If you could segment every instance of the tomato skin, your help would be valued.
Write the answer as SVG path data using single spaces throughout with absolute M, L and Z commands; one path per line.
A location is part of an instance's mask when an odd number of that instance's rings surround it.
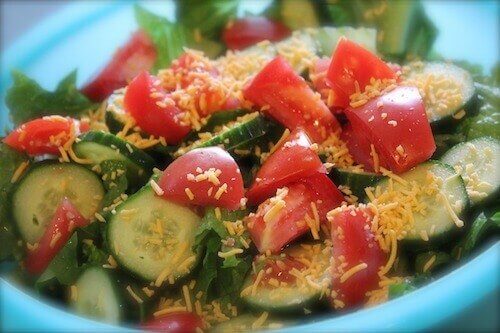
M 331 58 L 324 57 L 317 60 L 311 70 L 310 75 L 311 80 L 316 91 L 320 93 L 323 99 L 328 101 L 329 104 L 331 102 L 327 100 L 330 98 L 333 104 L 334 105 L 327 105 L 334 114 L 342 113 L 344 109 L 337 107 L 340 105 L 349 105 L 349 96 L 342 93 L 333 89 L 328 85 L 326 76 L 331 62 Z M 329 97 L 329 94 L 333 94 L 333 97 Z
M 335 298 L 343 302 L 346 308 L 357 306 L 363 304 L 366 298 L 366 292 L 378 289 L 378 285 L 380 278 L 378 274 L 379 270 L 386 262 L 386 254 L 380 249 L 379 245 L 370 229 L 372 219 L 372 215 L 369 209 L 355 208 L 350 207 L 332 216 L 331 221 L 332 244 L 333 250 L 332 283 L 334 290 L 337 294 Z M 340 280 L 342 273 L 361 263 L 365 263 L 367 267 L 351 276 L 346 280 L 342 282 Z M 348 265 L 342 269 L 338 266 L 345 262 Z M 343 256 L 344 260 L 339 260 L 340 256 Z
M 47 116 L 45 117 L 36 119 L 26 122 L 10 133 L 2 141 L 13 149 L 32 155 L 40 155 L 45 154 L 60 155 L 58 147 L 63 145 L 72 138 L 75 133 L 88 131 L 90 127 L 87 123 L 76 120 L 68 117 L 54 116 Z M 59 138 L 57 142 L 51 143 L 51 137 Z M 66 133 L 63 135 L 60 133 Z
M 417 88 L 400 86 L 377 98 L 373 99 L 366 104 L 358 108 L 347 108 L 345 113 L 351 124 L 355 135 L 365 135 L 368 141 L 373 144 L 378 154 L 385 162 L 390 170 L 397 173 L 403 172 L 429 159 L 433 154 L 436 148 L 433 135 L 426 115 L 424 105 Z M 399 145 L 405 150 L 403 156 L 398 150 Z
M 370 78 L 381 79 L 397 79 L 396 75 L 392 69 L 384 62 L 374 54 L 357 44 L 345 38 L 341 38 L 332 56 L 332 60 L 327 73 L 327 84 L 331 87 L 337 97 L 334 101 L 334 106 L 345 108 L 349 106 L 349 97 L 356 92 L 355 82 L 358 82 L 360 90 L 364 91 L 365 87 L 370 83 Z
M 355 132 L 350 124 L 347 124 L 343 129 L 340 138 L 345 141 L 350 154 L 352 155 L 357 164 L 362 164 L 365 170 L 370 172 L 374 172 L 374 162 L 373 158 L 371 154 L 371 143 L 367 138 L 364 133 L 359 132 Z M 387 168 L 387 164 L 384 159 L 384 156 L 378 154 L 379 158 L 379 166 Z
M 228 49 L 235 50 L 240 50 L 253 45 L 264 40 L 275 41 L 279 41 L 287 37 L 291 34 L 291 30 L 280 22 L 269 19 L 265 17 L 248 17 L 236 20 L 226 27 L 223 32 L 222 38 Z
M 193 313 L 189 312 L 173 312 L 157 318 L 148 321 L 140 325 L 140 329 L 151 332 L 157 332 L 164 333 L 162 332 L 175 333 L 196 333 L 198 328 L 203 330 L 204 326 L 202 319 L 197 315 Z
M 319 172 L 326 173 L 326 170 L 315 151 L 312 150 L 310 141 L 307 135 L 302 129 L 298 128 L 291 133 L 285 142 L 284 142 L 270 155 L 256 174 L 256 179 L 246 194 L 249 205 L 256 205 L 275 194 L 277 189 L 282 187 L 289 183 L 294 182 Z
M 310 217 L 314 217 L 311 206 L 312 201 L 316 204 L 320 218 L 320 222 L 326 222 L 326 213 L 332 209 L 340 205 L 344 198 L 333 182 L 324 174 L 318 173 L 315 175 L 287 185 L 288 191 L 287 195 L 283 198 L 285 205 L 278 213 L 276 217 L 269 221 L 264 221 L 265 214 L 270 210 L 273 205 L 270 198 L 258 206 L 256 214 L 250 215 L 244 220 L 250 233 L 251 237 L 260 253 L 264 253 L 268 250 L 274 253 L 278 253 L 287 244 L 310 230 L 308 226 L 304 221 L 305 214 L 309 214 Z
M 147 133 L 151 135 L 164 137 L 168 144 L 177 144 L 189 133 L 190 127 L 181 123 L 182 111 L 176 107 L 174 102 L 164 90 L 156 83 L 158 79 L 144 71 L 132 80 L 128 87 L 124 97 L 124 103 L 125 109 L 134 119 L 139 127 Z M 163 102 L 166 104 L 159 107 L 158 102 Z M 157 95 L 152 98 L 152 94 Z
M 266 65 L 254 78 L 244 90 L 244 94 L 245 98 L 260 107 L 269 106 L 270 108 L 264 112 L 291 130 L 302 127 L 311 139 L 315 142 L 321 142 L 326 139 L 329 134 L 340 128 L 338 121 L 321 99 L 319 99 L 308 85 L 305 80 L 293 71 L 293 69 L 282 57 L 278 56 Z
M 96 77 L 81 90 L 87 97 L 94 101 L 98 102 L 103 100 L 110 95 L 115 90 L 123 87 L 138 74 L 144 70 L 149 70 L 152 68 L 157 56 L 155 46 L 147 34 L 140 30 L 134 33 L 123 47 L 117 50 L 111 59 Z
M 179 157 L 166 168 L 158 183 L 164 192 L 164 198 L 183 204 L 189 205 L 206 206 L 214 206 L 235 210 L 241 207 L 241 201 L 244 197 L 244 189 L 243 180 L 238 166 L 230 154 L 218 147 L 210 147 L 194 149 Z M 197 171 L 197 167 L 201 169 L 202 173 L 212 168 L 222 171 L 218 177 L 220 184 L 216 185 L 208 180 L 197 181 L 193 179 L 189 180 L 189 174 L 196 176 L 201 173 Z M 227 190 L 218 199 L 214 198 L 218 190 L 223 184 L 227 184 Z M 190 189 L 194 196 L 192 201 L 186 192 L 186 188 Z
M 52 219 L 39 242 L 37 247 L 33 250 L 29 250 L 24 263 L 26 269 L 30 274 L 37 275 L 42 273 L 48 266 L 52 260 L 59 252 L 63 246 L 67 243 L 76 227 L 83 227 L 87 225 L 88 221 L 81 215 L 68 198 L 63 198 Z M 53 238 L 60 234 L 56 241 L 52 241 Z

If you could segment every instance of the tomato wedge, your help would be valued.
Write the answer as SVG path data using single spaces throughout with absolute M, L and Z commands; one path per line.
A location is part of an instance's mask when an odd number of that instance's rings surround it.
M 235 50 L 240 50 L 253 45 L 261 41 L 267 40 L 272 41 L 279 41 L 287 37 L 291 34 L 291 30 L 283 24 L 277 21 L 272 20 L 265 17 L 248 17 L 236 20 L 227 25 L 223 32 L 222 38 L 228 49 Z
M 24 263 L 27 271 L 32 274 L 37 275 L 42 273 L 48 266 L 52 260 L 69 240 L 73 232 L 76 227 L 82 227 L 87 225 L 88 221 L 81 215 L 68 198 L 64 198 L 56 210 L 55 214 L 35 249 L 29 251 Z
M 58 147 L 62 146 L 76 135 L 89 130 L 89 124 L 68 117 L 54 116 L 46 116 L 46 117 L 35 119 L 23 124 L 13 131 L 3 139 L 3 142 L 14 149 L 32 155 L 52 154 L 56 156 L 60 154 Z
M 162 89 L 157 78 L 151 75 L 147 71 L 143 71 L 130 83 L 124 97 L 124 103 L 125 109 L 134 119 L 139 127 L 147 133 L 151 135 L 164 137 L 168 144 L 177 144 L 189 133 L 190 127 L 182 123 L 181 119 L 183 112 L 178 108 L 167 92 Z
M 82 91 L 87 97 L 94 101 L 100 102 L 110 95 L 114 90 L 124 87 L 131 80 L 142 71 L 151 69 L 152 68 L 157 56 L 154 44 L 145 32 L 139 30 L 133 34 L 124 46 L 116 51 L 111 60 L 94 79 L 85 86 Z
M 414 166 L 429 159 L 435 151 L 436 147 L 430 126 L 425 111 L 422 99 L 417 88 L 400 86 L 395 89 L 377 98 L 358 108 L 347 108 L 345 113 L 351 124 L 355 136 L 361 137 L 364 135 L 369 142 L 374 145 L 375 149 L 387 164 L 391 171 L 398 173 L 408 170 Z
M 233 210 L 240 208 L 244 197 L 244 191 L 243 180 L 238 166 L 230 154 L 218 147 L 211 147 L 207 148 L 201 148 L 192 150 L 178 158 L 167 167 L 164 172 L 158 183 L 160 187 L 164 192 L 164 198 L 183 204 L 202 206 L 213 206 L 225 208 Z
M 202 319 L 197 315 L 193 313 L 189 312 L 173 312 L 157 318 L 148 321 L 140 325 L 141 329 L 146 331 L 164 333 L 162 332 L 175 333 L 196 333 L 204 329 L 204 325 Z
M 236 98 L 228 95 L 226 90 L 222 88 L 221 79 L 218 71 L 213 62 L 197 53 L 191 52 L 186 52 L 172 62 L 169 70 L 169 74 L 173 79 L 165 81 L 163 86 L 167 91 L 172 92 L 172 97 L 176 102 L 188 95 L 193 98 L 193 105 L 197 112 L 201 117 L 205 117 L 215 112 L 226 110 L 235 109 L 240 106 L 240 101 Z
M 312 209 L 313 204 L 316 206 L 320 222 L 325 222 L 327 212 L 341 204 L 344 199 L 341 193 L 332 181 L 325 174 L 317 173 L 316 175 L 309 177 L 297 182 L 289 184 L 284 188 L 277 191 L 277 196 L 269 199 L 262 203 L 258 208 L 256 213 L 248 216 L 245 221 L 253 241 L 260 252 L 264 253 L 269 250 L 273 253 L 277 253 L 286 245 L 298 237 L 308 232 L 310 228 L 305 220 L 305 214 L 314 219 L 314 213 Z M 282 205 L 281 209 L 273 208 L 277 205 Z M 275 212 L 269 213 L 272 208 Z
M 275 194 L 277 189 L 282 187 L 289 183 L 294 182 L 318 172 L 326 173 L 326 170 L 315 151 L 311 147 L 311 143 L 307 135 L 302 129 L 298 128 L 289 135 L 285 142 L 279 145 L 276 149 L 267 159 L 257 173 L 255 180 L 247 193 L 248 201 L 250 205 L 256 205 Z
M 336 93 L 335 90 L 331 89 L 327 82 L 326 76 L 331 62 L 331 58 L 324 57 L 317 60 L 314 65 L 311 69 L 309 76 L 311 80 L 316 91 L 318 91 L 326 102 L 327 105 L 334 114 L 337 114 L 343 112 L 343 109 L 338 107 L 338 105 L 349 105 L 349 96 L 341 94 Z
M 375 171 L 374 160 L 372 154 L 371 144 L 366 137 L 364 133 L 359 132 L 355 132 L 350 124 L 349 124 L 344 127 L 340 136 L 343 141 L 345 141 L 350 154 L 352 155 L 357 164 L 362 164 L 365 170 L 371 172 Z M 383 156 L 377 154 L 379 161 L 379 167 L 387 168 L 387 164 L 385 161 Z
M 346 308 L 363 304 L 366 298 L 366 292 L 378 289 L 379 277 L 378 273 L 380 269 L 386 262 L 386 254 L 381 250 L 370 229 L 371 225 L 372 217 L 370 210 L 366 208 L 355 208 L 350 206 L 329 218 L 331 224 L 333 255 L 332 278 L 332 283 L 333 289 L 336 294 L 335 299 L 342 302 Z M 346 279 L 343 274 L 352 268 L 361 264 L 366 266 Z
M 344 108 L 349 106 L 349 97 L 356 92 L 356 86 L 355 82 L 357 82 L 361 91 L 363 91 L 372 78 L 379 79 L 396 79 L 397 77 L 394 71 L 383 61 L 374 54 L 361 46 L 345 38 L 341 38 L 332 56 L 332 60 L 327 73 L 327 83 L 333 89 L 334 95 L 333 105 Z
M 329 134 L 340 128 L 339 124 L 335 117 L 321 99 L 313 91 L 308 85 L 305 80 L 293 71 L 293 69 L 282 57 L 278 56 L 270 62 L 261 70 L 244 90 L 244 94 L 245 98 L 260 107 L 269 107 L 264 112 L 291 130 L 302 127 L 311 139 L 319 143 L 326 139 Z

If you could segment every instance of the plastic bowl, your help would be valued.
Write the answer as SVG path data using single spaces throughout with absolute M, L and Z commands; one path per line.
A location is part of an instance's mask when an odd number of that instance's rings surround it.
M 4 69 L 15 68 L 23 70 L 47 87 L 52 88 L 61 77 L 75 68 L 79 69 L 79 83 L 83 83 L 108 59 L 116 48 L 123 43 L 135 26 L 131 2 L 101 2 L 89 1 L 73 3 L 40 24 L 33 30 L 25 35 L 1 55 L 1 84 L 0 129 L 7 127 L 8 118 L 4 100 L 6 88 L 11 84 L 10 73 Z M 286 328 L 286 332 L 377 331 L 382 330 L 413 331 L 431 328 L 464 313 L 469 308 L 500 292 L 500 241 L 486 247 L 481 254 L 430 284 L 410 294 L 373 308 L 362 310 L 341 316 L 326 317 L 313 323 Z M 440 31 L 436 46 L 437 51 L 450 59 L 463 59 L 482 64 L 487 70 L 498 60 L 498 2 L 473 3 L 449 1 L 424 3 L 428 12 Z M 70 330 L 91 331 L 126 331 L 132 329 L 108 325 L 76 316 L 53 304 L 41 301 L 2 278 L 0 282 L 0 313 L 2 331 L 23 330 L 66 331 Z M 173 17 L 172 2 L 145 4 L 157 12 Z M 245 6 L 263 5 L 256 1 L 244 1 Z

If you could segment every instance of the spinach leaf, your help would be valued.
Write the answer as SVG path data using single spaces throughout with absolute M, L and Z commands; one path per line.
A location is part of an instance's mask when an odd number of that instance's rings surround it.
M 440 268 L 451 262 L 451 256 L 447 253 L 443 252 L 429 251 L 422 253 L 418 254 L 415 259 L 415 271 L 422 274 L 434 272 Z
M 67 75 L 58 85 L 55 91 L 51 92 L 44 89 L 37 83 L 19 71 L 15 70 L 12 72 L 13 82 L 13 86 L 7 90 L 6 103 L 10 110 L 10 114 L 15 126 L 24 122 L 47 115 L 78 116 L 84 111 L 94 107 L 93 103 L 76 88 L 76 80 L 77 72 L 74 71 Z
M 500 88 L 477 83 L 476 87 L 481 105 L 478 114 L 465 120 L 459 124 L 458 131 L 464 134 L 468 140 L 484 136 L 490 136 L 500 140 Z
M 80 273 L 80 267 L 78 264 L 77 252 L 78 242 L 76 232 L 68 241 L 65 245 L 54 258 L 41 276 L 37 279 L 36 285 L 42 285 L 50 280 L 55 279 L 62 285 L 69 285 L 74 283 Z
M 172 61 L 179 57 L 184 51 L 184 47 L 187 47 L 203 51 L 209 57 L 214 57 L 220 54 L 224 47 L 219 43 L 209 39 L 203 38 L 195 38 L 195 32 L 187 27 L 181 22 L 171 22 L 165 18 L 154 14 L 146 10 L 139 6 L 135 6 L 135 16 L 139 25 L 148 35 L 152 40 L 155 46 L 157 53 L 157 59 L 153 69 L 156 71 L 160 69 L 169 67 Z
M 21 163 L 28 160 L 27 156 L 12 149 L 3 143 L 0 142 L 0 262 L 14 257 L 18 260 L 22 254 L 22 246 L 17 245 L 19 239 L 14 231 L 13 223 L 10 221 L 9 212 L 9 196 L 14 184 L 11 183 L 11 179 L 14 173 Z
M 219 257 L 218 253 L 228 249 L 227 245 L 223 245 L 223 241 L 230 239 L 235 243 L 232 247 L 244 248 L 239 239 L 232 238 L 222 221 L 231 221 L 233 222 L 242 218 L 248 213 L 244 210 L 231 212 L 225 210 L 221 210 L 221 218 L 218 219 L 214 208 L 207 208 L 200 227 L 195 238 L 195 247 L 196 251 L 204 251 L 204 255 L 202 265 L 196 287 L 198 291 L 203 291 L 204 298 L 233 301 L 237 298 L 245 277 L 251 266 L 252 256 L 246 253 L 230 256 L 223 259 Z M 245 233 L 241 237 L 249 237 Z
M 126 176 L 126 172 L 127 168 L 124 162 L 115 160 L 106 160 L 100 163 L 101 173 L 104 180 L 104 186 L 106 193 L 103 199 L 102 207 L 107 207 L 113 204 L 117 198 L 118 198 L 127 190 L 128 186 L 128 181 Z
M 148 35 L 152 40 L 155 45 L 157 53 L 157 59 L 153 69 L 156 70 L 168 67 L 174 59 L 178 58 L 183 53 L 183 49 L 187 44 L 187 30 L 182 25 L 171 22 L 165 18 L 161 17 L 150 12 L 137 5 L 135 7 L 135 18 L 139 25 Z
M 484 212 L 480 213 L 473 222 L 468 233 L 464 236 L 456 247 L 452 251 L 452 256 L 457 259 L 460 259 L 469 255 L 479 244 L 481 240 L 485 238 L 487 234 L 491 233 L 495 233 L 500 234 L 500 213 L 498 211 L 491 215 Z
M 389 299 L 393 299 L 407 294 L 417 289 L 423 285 L 428 283 L 433 279 L 429 275 L 425 274 L 418 274 L 415 276 L 406 278 L 406 279 L 399 283 L 395 284 L 389 286 Z
M 236 17 L 238 7 L 241 0 L 176 0 L 176 16 L 181 24 L 192 30 L 198 29 L 201 34 L 204 38 L 209 38 L 220 39 L 221 31 L 230 20 Z
M 101 266 L 108 263 L 109 254 L 103 250 L 92 244 L 87 243 L 83 243 L 82 245 L 83 263 L 87 265 L 97 266 Z

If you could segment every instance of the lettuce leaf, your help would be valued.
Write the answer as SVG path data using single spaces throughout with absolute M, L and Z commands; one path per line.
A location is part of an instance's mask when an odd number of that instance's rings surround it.
M 81 268 L 78 264 L 78 242 L 77 235 L 75 232 L 65 245 L 53 259 L 47 268 L 37 280 L 36 285 L 42 285 L 55 278 L 61 285 L 70 285 L 74 283 L 81 272 Z
M 44 116 L 50 115 L 77 116 L 81 113 L 94 107 L 93 103 L 77 89 L 76 84 L 77 72 L 73 71 L 60 81 L 55 91 L 51 92 L 44 89 L 36 82 L 28 77 L 20 71 L 12 70 L 13 86 L 8 89 L 6 97 L 6 104 L 10 111 L 10 115 L 13 122 L 16 126 L 27 121 Z
M 230 20 L 236 17 L 238 7 L 241 0 L 176 0 L 176 16 L 180 23 L 192 30 L 198 29 L 198 30 L 204 38 L 210 38 L 219 39 L 221 35 L 221 31 Z
M 148 35 L 152 40 L 156 48 L 157 54 L 157 59 L 153 69 L 156 70 L 163 68 L 169 67 L 172 61 L 180 56 L 184 52 L 183 47 L 187 46 L 188 34 L 187 30 L 183 26 L 179 24 L 171 22 L 167 19 L 154 14 L 137 5 L 134 7 L 135 13 L 135 17 L 138 24 Z
M 179 57 L 184 51 L 184 47 L 188 47 L 194 49 L 199 50 L 204 52 L 206 56 L 213 58 L 220 54 L 224 47 L 219 43 L 209 39 L 204 38 L 197 40 L 194 36 L 194 30 L 187 27 L 181 22 L 171 22 L 167 19 L 152 13 L 137 5 L 135 7 L 135 16 L 140 28 L 144 30 L 152 40 L 157 52 L 157 59 L 153 68 L 153 71 L 169 67 L 172 61 Z
M 230 236 L 222 221 L 235 221 L 244 217 L 248 213 L 244 210 L 231 212 L 225 210 L 221 210 L 221 220 L 217 219 L 214 208 L 207 208 L 200 227 L 195 238 L 195 250 L 204 252 L 202 267 L 197 278 L 197 283 L 196 287 L 197 291 L 202 291 L 205 298 L 234 301 L 238 296 L 246 275 L 251 267 L 252 257 L 249 253 L 244 253 L 237 256 L 235 255 L 223 259 L 218 256 L 218 251 L 223 251 L 228 249 L 222 244 L 222 240 L 228 239 Z M 243 248 L 239 240 L 235 240 L 235 247 Z M 248 235 L 243 235 L 243 237 L 248 237 Z

